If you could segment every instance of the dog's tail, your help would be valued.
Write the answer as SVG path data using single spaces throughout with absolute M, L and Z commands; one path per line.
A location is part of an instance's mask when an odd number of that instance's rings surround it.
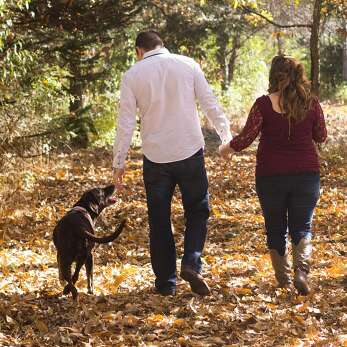
M 102 237 L 98 237 L 86 231 L 83 231 L 84 236 L 88 239 L 97 243 L 108 243 L 114 241 L 121 233 L 126 223 L 126 219 L 123 219 L 120 224 L 117 228 L 114 233 L 108 236 Z

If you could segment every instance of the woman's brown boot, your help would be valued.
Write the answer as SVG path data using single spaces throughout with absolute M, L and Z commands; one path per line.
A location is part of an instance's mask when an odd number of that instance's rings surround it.
M 311 239 L 304 237 L 300 241 L 297 245 L 292 244 L 293 255 L 294 277 L 294 285 L 300 295 L 308 295 L 310 292 L 310 288 L 308 282 L 308 275 L 310 268 L 310 261 L 312 249 Z
M 288 255 L 286 252 L 284 256 L 280 255 L 277 250 L 273 249 L 270 249 L 270 255 L 272 263 L 273 268 L 275 273 L 275 277 L 278 283 L 278 287 L 283 288 L 288 287 L 291 283 L 291 270 L 290 265 L 288 261 Z

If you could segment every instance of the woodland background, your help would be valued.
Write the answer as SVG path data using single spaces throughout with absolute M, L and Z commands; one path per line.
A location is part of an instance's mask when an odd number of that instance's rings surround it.
M 347 115 L 347 0 L 202 0 L 198 1 L 88 0 L 0 0 L 0 346 L 347 346 L 346 253 L 347 199 L 346 163 Z M 170 52 L 191 56 L 199 62 L 231 121 L 233 134 L 239 131 L 255 98 L 266 93 L 271 58 L 281 52 L 302 60 L 312 83 L 312 91 L 320 97 L 326 116 L 329 138 L 320 151 L 322 166 L 321 200 L 316 211 L 312 281 L 313 293 L 307 298 L 296 296 L 295 291 L 276 289 L 264 241 L 263 221 L 254 189 L 254 156 L 256 144 L 227 162 L 220 161 L 216 152 L 218 141 L 206 120 L 202 118 L 207 145 L 207 165 L 210 181 L 212 212 L 204 258 L 206 276 L 212 288 L 213 295 L 204 299 L 194 296 L 184 282 L 179 282 L 178 295 L 173 298 L 162 298 L 152 292 L 153 279 L 148 252 L 148 227 L 142 179 L 140 143 L 137 129 L 129 158 L 125 189 L 115 206 L 106 210 L 98 228 L 100 234 L 108 232 L 117 224 L 120 212 L 128 216 L 129 226 L 117 243 L 97 248 L 95 272 L 96 295 L 87 295 L 84 275 L 79 277 L 80 301 L 76 306 L 69 297 L 63 297 L 58 280 L 52 234 L 53 226 L 87 188 L 111 183 L 111 150 L 118 112 L 119 86 L 122 75 L 135 61 L 134 40 L 138 31 L 148 28 L 158 30 Z M 173 206 L 173 222 L 179 256 L 182 251 L 184 220 L 178 191 Z

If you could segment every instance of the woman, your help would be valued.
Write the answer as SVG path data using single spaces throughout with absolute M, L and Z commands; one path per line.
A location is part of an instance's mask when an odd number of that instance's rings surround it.
M 305 75 L 303 65 L 290 57 L 281 55 L 273 58 L 270 71 L 268 95 L 258 98 L 252 107 L 245 126 L 241 133 L 232 140 L 229 144 L 221 145 L 219 149 L 221 156 L 226 159 L 232 154 L 249 146 L 261 131 L 260 141 L 257 152 L 256 175 L 256 190 L 262 209 L 265 222 L 267 242 L 276 279 L 280 287 L 288 287 L 291 282 L 291 272 L 287 254 L 287 227 L 292 241 L 294 276 L 294 285 L 300 294 L 307 295 L 310 291 L 308 283 L 309 264 L 311 252 L 311 225 L 314 209 L 319 198 L 320 185 L 319 162 L 315 144 L 324 142 L 327 136 L 323 112 L 318 101 L 310 93 L 310 85 Z

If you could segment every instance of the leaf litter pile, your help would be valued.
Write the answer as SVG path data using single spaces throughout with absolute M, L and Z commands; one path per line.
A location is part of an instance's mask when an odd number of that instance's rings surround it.
M 109 234 L 124 214 L 128 219 L 128 227 L 114 243 L 100 246 L 95 250 L 94 295 L 87 295 L 84 269 L 77 284 L 79 292 L 79 303 L 73 303 L 71 296 L 63 296 L 56 264 L 56 253 L 52 241 L 52 231 L 56 223 L 72 206 L 86 189 L 111 183 L 111 152 L 106 150 L 81 151 L 70 154 L 61 154 L 47 160 L 23 163 L 20 168 L 14 166 L 1 174 L 0 243 L 0 346 L 228 346 L 347 346 L 346 251 L 347 204 L 346 155 L 338 150 L 323 153 L 327 156 L 322 169 L 322 192 L 314 221 L 314 251 L 310 278 L 313 291 L 308 297 L 298 296 L 293 288 L 286 290 L 277 288 L 266 247 L 262 216 L 254 188 L 254 147 L 235 156 L 231 162 L 224 162 L 216 156 L 216 144 L 212 142 L 207 151 L 206 162 L 210 180 L 211 212 L 208 237 L 204 253 L 204 274 L 212 289 L 212 295 L 202 298 L 192 293 L 187 283 L 179 279 L 176 297 L 163 297 L 154 293 L 152 273 L 149 256 L 147 213 L 142 178 L 142 161 L 139 151 L 131 151 L 126 180 L 126 188 L 118 197 L 117 203 L 104 211 L 97 224 L 97 235 Z M 184 222 L 178 191 L 173 201 L 173 225 L 178 255 L 177 270 L 183 250 Z

